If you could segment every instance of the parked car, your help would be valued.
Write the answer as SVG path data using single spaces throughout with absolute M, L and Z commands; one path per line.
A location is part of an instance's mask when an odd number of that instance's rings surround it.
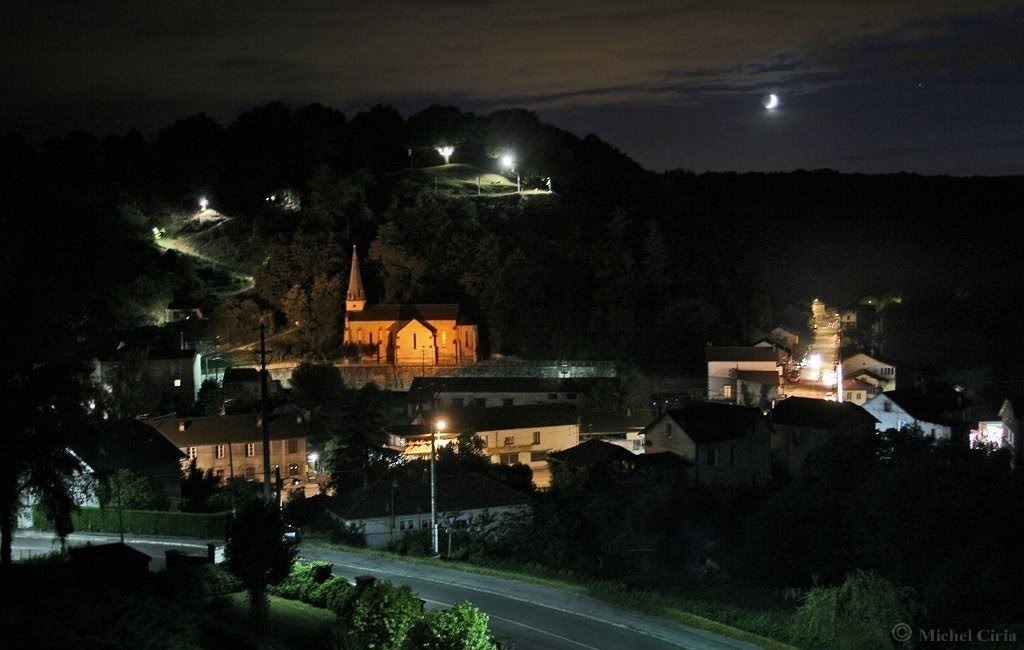
M 289 525 L 285 527 L 282 537 L 283 542 L 288 545 L 295 545 L 301 542 L 301 529 L 295 526 Z

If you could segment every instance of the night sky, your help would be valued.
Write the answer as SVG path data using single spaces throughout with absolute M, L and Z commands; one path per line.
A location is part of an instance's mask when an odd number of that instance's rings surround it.
M 226 2 L 42 1 L 8 3 L 0 33 L 0 133 L 23 132 L 34 138 L 85 129 L 101 135 L 137 128 L 147 135 L 181 117 L 204 111 L 226 125 L 244 109 L 276 99 L 297 106 L 315 101 L 341 109 L 349 117 L 375 103 L 391 104 L 407 116 L 437 102 L 481 114 L 519 106 L 537 112 L 540 119 L 582 136 L 593 131 L 650 170 L 781 171 L 824 168 L 866 173 L 906 171 L 929 174 L 996 175 L 1024 173 L 1024 3 L 992 0 L 640 1 L 519 1 Z M 768 112 L 761 101 L 774 92 L 781 106 Z

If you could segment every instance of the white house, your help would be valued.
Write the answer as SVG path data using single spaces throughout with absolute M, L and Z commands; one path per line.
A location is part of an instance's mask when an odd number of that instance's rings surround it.
M 777 351 L 771 347 L 741 346 L 710 346 L 705 350 L 708 370 L 708 400 L 736 403 L 739 397 L 737 381 L 737 373 L 743 371 L 781 374 Z M 773 384 L 777 387 L 779 383 L 777 379 Z
M 405 477 L 379 481 L 365 488 L 359 488 L 327 502 L 327 509 L 333 518 L 347 525 L 352 525 L 361 529 L 370 548 L 380 548 L 414 531 L 429 531 L 431 526 L 430 482 L 428 477 Z M 530 497 L 499 482 L 477 474 L 437 475 L 436 482 L 436 509 L 442 549 L 450 534 L 456 534 L 461 527 L 494 525 L 505 515 L 530 511 Z
M 891 429 L 899 430 L 909 426 L 915 426 L 919 427 L 923 435 L 933 437 L 940 440 L 951 440 L 953 429 L 953 423 L 943 418 L 921 412 L 914 408 L 896 392 L 889 392 L 876 395 L 863 404 L 862 408 L 877 419 L 876 431 L 884 431 Z
M 533 470 L 533 482 L 538 487 L 550 486 L 550 475 L 547 459 L 549 453 L 578 445 L 580 441 L 579 420 L 575 407 L 570 404 L 546 404 L 489 408 L 455 409 L 443 414 L 435 414 L 436 418 L 445 420 L 440 442 L 435 439 L 435 444 L 447 444 L 461 434 L 472 434 L 481 438 L 485 444 L 484 452 L 494 464 L 526 464 Z M 393 445 L 409 457 L 429 457 L 431 427 L 436 426 L 436 422 L 419 417 L 411 427 L 395 428 L 397 435 L 393 437 Z
M 843 376 L 861 378 L 872 383 L 872 379 L 877 380 L 880 391 L 890 391 L 896 389 L 896 369 L 895 365 L 863 352 L 859 352 L 842 359 Z

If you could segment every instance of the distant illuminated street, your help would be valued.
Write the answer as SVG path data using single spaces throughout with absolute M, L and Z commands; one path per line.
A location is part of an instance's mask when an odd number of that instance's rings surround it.
M 839 359 L 840 337 L 838 330 L 831 321 L 828 325 L 819 324 L 813 334 L 813 340 L 808 349 L 805 359 L 805 364 L 800 371 L 800 381 L 787 383 L 785 390 L 787 395 L 820 399 L 836 399 L 838 392 L 835 373 L 836 365 Z

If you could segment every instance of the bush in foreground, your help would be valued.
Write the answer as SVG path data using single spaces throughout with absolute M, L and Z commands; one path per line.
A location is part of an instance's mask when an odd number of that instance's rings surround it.
M 815 587 L 808 594 L 804 603 L 797 612 L 792 625 L 792 638 L 800 647 L 815 648 L 860 648 L 869 649 L 893 647 L 893 628 L 899 624 L 911 625 L 918 608 L 911 590 L 895 585 L 872 571 L 866 572 L 858 570 L 848 576 L 841 585 L 833 587 Z
M 413 626 L 406 641 L 406 647 L 410 649 L 449 650 L 492 650 L 496 647 L 489 629 L 489 618 L 487 614 L 474 607 L 468 601 L 456 605 L 450 610 L 435 610 L 427 613 Z

